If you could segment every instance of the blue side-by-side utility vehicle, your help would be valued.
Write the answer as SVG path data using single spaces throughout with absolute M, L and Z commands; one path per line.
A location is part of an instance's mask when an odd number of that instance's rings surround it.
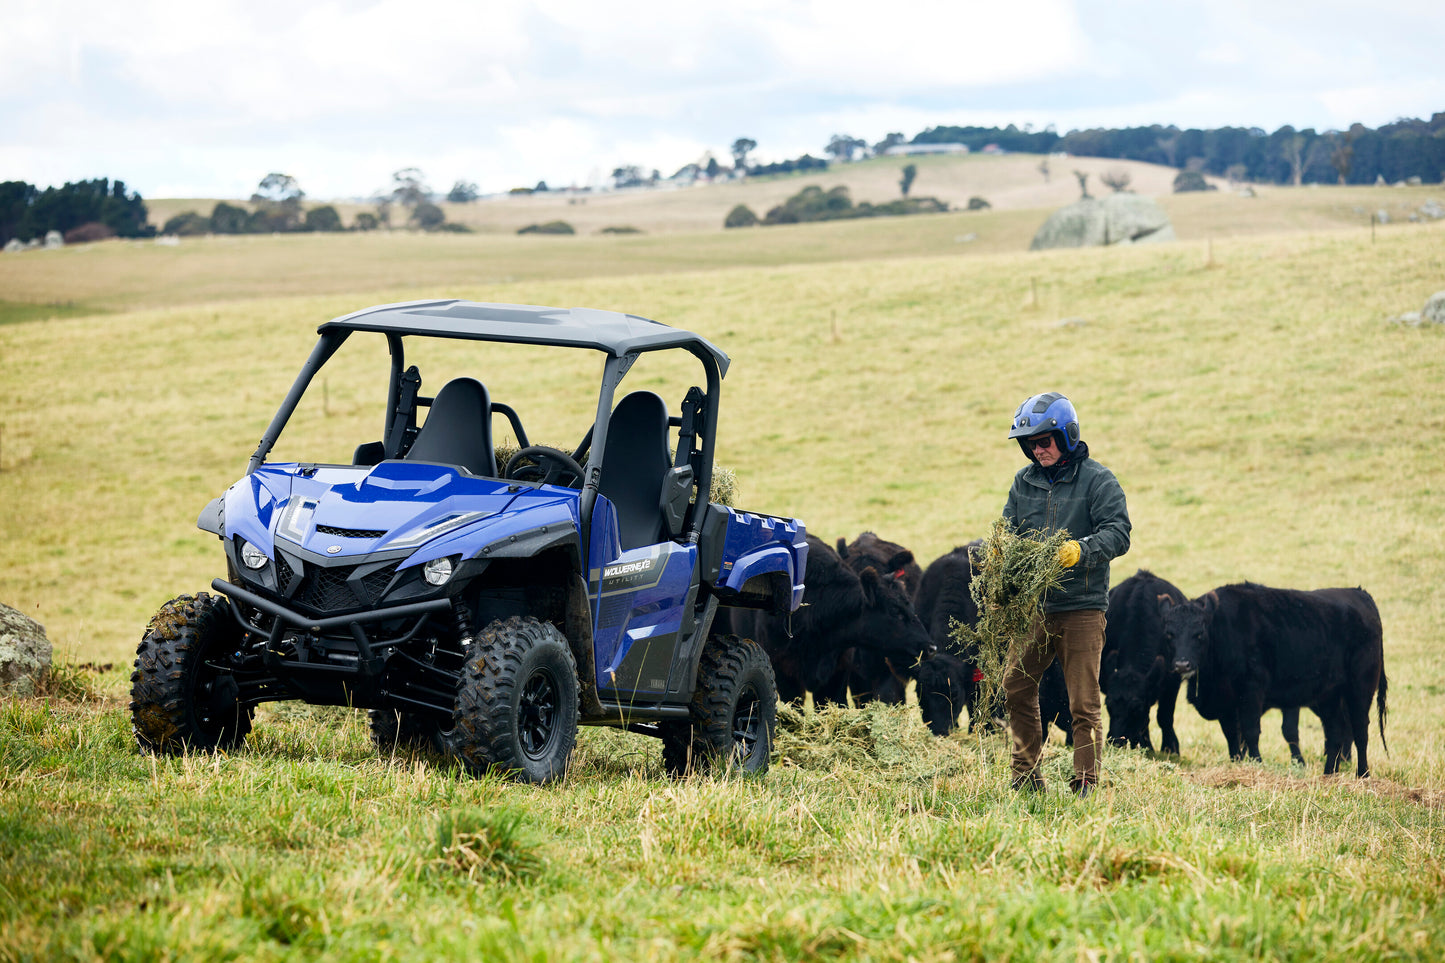
M 235 747 L 248 735 L 257 704 L 282 699 L 367 709 L 377 746 L 428 748 L 454 757 L 472 772 L 505 772 L 525 781 L 548 782 L 564 774 L 579 724 L 621 727 L 659 737 L 667 770 L 767 768 L 776 716 L 776 693 L 770 660 L 756 643 L 717 631 L 719 606 L 745 606 L 789 614 L 801 603 L 807 550 L 803 523 L 734 509 L 712 498 L 720 384 L 730 359 L 694 333 L 631 315 L 605 311 L 438 300 L 376 306 L 322 324 L 319 341 L 261 440 L 242 479 L 203 509 L 197 524 L 223 541 L 228 573 L 207 591 L 170 600 L 148 624 L 132 673 L 132 725 L 141 747 L 156 752 Z M 456 376 L 427 397 L 406 352 L 425 338 L 591 350 L 602 354 L 601 392 L 572 452 L 531 444 L 513 401 L 493 401 L 481 380 Z M 382 439 L 358 445 L 350 465 L 266 460 L 319 370 L 351 338 L 384 338 L 390 361 Z M 630 367 L 647 352 L 684 351 L 700 362 L 705 381 L 670 401 L 649 390 L 618 391 Z M 519 449 L 499 466 L 493 417 L 504 418 Z

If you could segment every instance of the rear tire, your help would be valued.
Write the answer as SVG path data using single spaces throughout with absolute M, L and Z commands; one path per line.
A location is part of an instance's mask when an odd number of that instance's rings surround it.
M 576 738 L 579 717 L 577 669 L 565 637 L 555 626 L 532 617 L 513 617 L 492 622 L 478 634 L 468 653 L 454 707 L 451 730 L 441 734 L 446 748 L 475 776 L 495 771 L 529 783 L 549 783 L 564 776 Z
M 711 636 L 702 654 L 688 722 L 666 722 L 661 725 L 664 768 L 675 777 L 693 772 L 721 772 L 764 773 L 768 767 L 776 724 L 777 694 L 773 670 L 768 656 L 756 642 L 733 635 Z
M 240 744 L 251 730 L 254 707 L 237 703 L 239 691 L 232 672 L 220 665 L 220 660 L 234 651 L 242 636 L 223 601 L 203 592 L 194 596 L 182 595 L 165 604 L 150 621 L 138 649 L 132 676 L 131 709 L 134 733 L 141 748 L 151 753 L 176 754 L 192 749 L 230 749 Z

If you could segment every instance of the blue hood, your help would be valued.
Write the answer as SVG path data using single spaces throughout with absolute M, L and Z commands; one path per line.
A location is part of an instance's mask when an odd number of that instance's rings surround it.
M 579 492 L 564 488 L 524 485 L 494 479 L 471 477 L 445 466 L 389 460 L 371 468 L 280 464 L 264 466 L 232 487 L 225 496 L 225 536 L 240 536 L 273 557 L 275 540 L 283 540 L 326 558 L 344 558 L 384 552 L 415 550 L 403 567 L 450 554 L 470 555 L 497 540 L 541 524 L 577 523 Z M 515 515 L 525 506 L 525 524 Z

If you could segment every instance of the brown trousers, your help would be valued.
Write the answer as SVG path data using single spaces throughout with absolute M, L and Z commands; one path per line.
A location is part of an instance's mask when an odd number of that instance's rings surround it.
M 1073 721 L 1075 786 L 1081 782 L 1098 783 L 1099 758 L 1104 736 L 1101 723 L 1101 693 L 1098 683 L 1106 614 L 1098 609 L 1050 613 L 1035 622 L 1031 639 L 1014 649 L 1003 681 L 1013 741 L 1012 769 L 1016 776 L 1035 772 L 1042 752 L 1043 734 L 1038 697 L 1038 681 L 1056 656 L 1061 662 Z

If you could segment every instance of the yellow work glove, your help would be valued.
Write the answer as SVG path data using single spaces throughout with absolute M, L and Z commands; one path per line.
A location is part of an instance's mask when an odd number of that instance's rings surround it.
M 1071 568 L 1077 564 L 1081 555 L 1081 547 L 1079 541 L 1069 540 L 1060 545 L 1057 554 L 1058 561 L 1066 568 Z

